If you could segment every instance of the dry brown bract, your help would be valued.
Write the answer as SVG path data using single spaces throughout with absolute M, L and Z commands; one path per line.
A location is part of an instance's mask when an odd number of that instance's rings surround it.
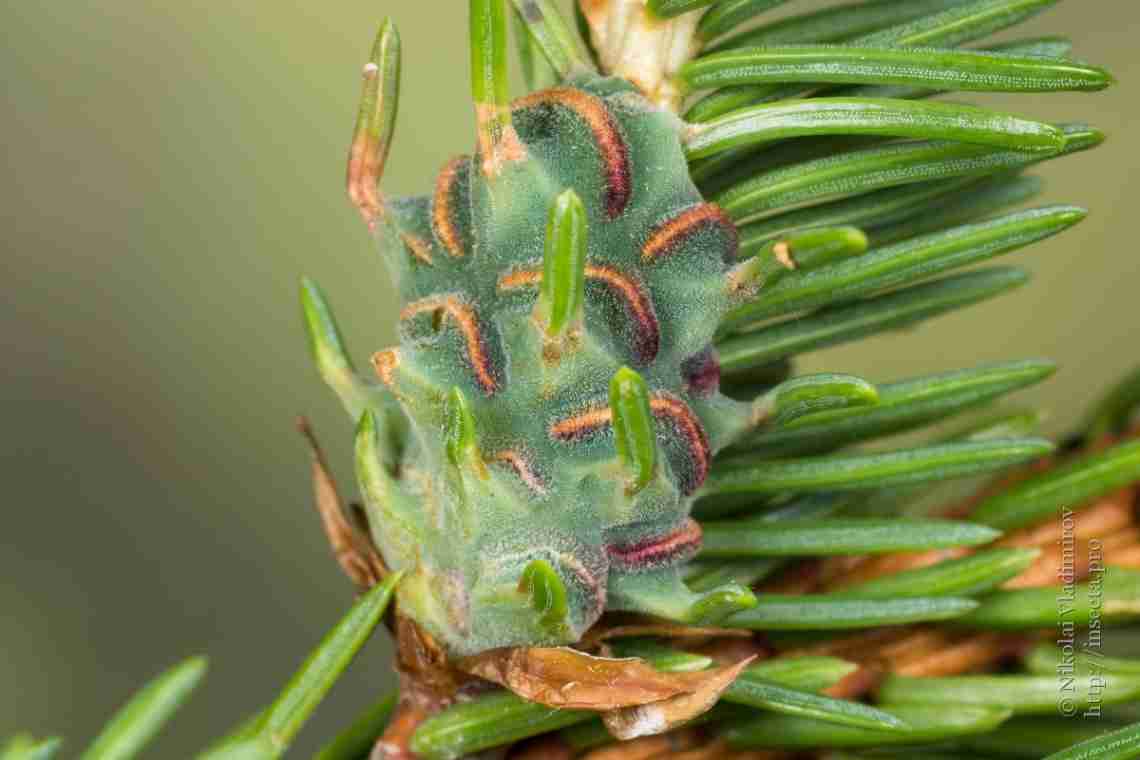
M 508 648 L 488 651 L 459 661 L 458 667 L 466 672 L 502 685 L 522 697 L 554 708 L 595 710 L 601 712 L 648 704 L 699 691 L 710 681 L 720 678 L 722 669 L 684 673 L 665 673 L 657 671 L 640 659 L 615 659 L 598 657 L 568 648 Z
M 603 716 L 603 720 L 611 735 L 623 740 L 659 734 L 672 729 L 706 712 L 714 706 L 722 694 L 756 657 L 750 657 L 735 664 L 695 674 L 706 677 L 694 691 L 661 701 L 607 712 Z
M 337 561 L 345 573 L 362 591 L 372 587 L 386 575 L 387 569 L 369 537 L 350 522 L 345 513 L 342 500 L 328 466 L 322 449 L 307 419 L 300 417 L 297 422 L 298 429 L 304 437 L 309 447 L 312 458 L 312 473 L 315 502 L 324 530 Z

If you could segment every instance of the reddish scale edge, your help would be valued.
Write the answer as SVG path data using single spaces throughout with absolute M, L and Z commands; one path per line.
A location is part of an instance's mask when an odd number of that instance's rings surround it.
M 544 481 L 535 470 L 527 457 L 515 450 L 505 450 L 497 453 L 493 456 L 492 461 L 509 466 L 526 486 L 533 492 L 540 495 L 545 495 L 548 489 Z
M 403 242 L 414 259 L 425 265 L 430 266 L 434 265 L 430 250 L 430 245 L 421 238 L 407 234 L 402 234 L 401 237 Z
M 440 311 L 455 321 L 463 336 L 467 349 L 467 357 L 477 382 L 486 395 L 493 395 L 498 389 L 498 381 L 493 370 L 493 365 L 487 353 L 474 311 L 455 296 L 434 296 L 407 305 L 401 312 L 400 320 L 409 320 L 422 313 Z
M 606 589 L 602 583 L 587 567 L 574 557 L 563 554 L 558 557 L 557 565 L 570 571 L 578 585 L 582 587 L 587 595 L 591 598 L 593 606 L 587 616 L 590 620 L 595 620 L 604 613 L 606 601 Z
M 651 397 L 650 406 L 655 417 L 668 420 L 685 443 L 693 468 L 691 481 L 681 484 L 685 495 L 691 494 L 706 481 L 711 463 L 711 453 L 706 433 L 699 420 L 684 401 L 668 393 L 658 392 Z M 566 442 L 573 442 L 596 434 L 612 424 L 612 412 L 608 406 L 597 406 L 572 417 L 556 422 L 550 426 L 549 433 L 552 438 Z
M 642 248 L 642 260 L 647 263 L 655 262 L 675 254 L 689 240 L 701 231 L 707 229 L 719 230 L 725 235 L 729 243 L 724 250 L 723 259 L 726 263 L 736 261 L 739 247 L 739 234 L 735 225 L 719 206 L 711 203 L 703 203 L 688 209 L 657 226 Z
M 667 419 L 672 423 L 676 431 L 685 442 L 693 468 L 692 478 L 688 482 L 682 483 L 682 490 L 685 495 L 690 495 L 703 485 L 708 476 L 711 465 L 711 451 L 706 432 L 699 420 L 686 403 L 673 395 L 662 392 L 655 395 L 651 402 L 651 408 L 656 417 Z
M 613 567 L 628 570 L 645 570 L 686 561 L 693 558 L 700 550 L 703 536 L 701 526 L 691 518 L 687 518 L 678 529 L 666 535 L 642 540 L 635 543 L 609 545 L 606 550 Z
M 637 362 L 642 365 L 647 365 L 656 358 L 660 347 L 660 328 L 651 297 L 637 281 L 610 265 L 586 265 L 586 278 L 602 282 L 621 297 L 625 305 L 627 314 L 634 323 L 633 352 Z
M 455 211 L 452 201 L 455 185 L 460 176 L 461 171 L 469 166 L 470 160 L 468 156 L 459 156 L 448 162 L 438 176 L 432 204 L 432 222 L 435 233 L 451 257 L 460 258 L 465 255 L 461 234 L 455 222 Z
M 512 106 L 514 110 L 524 110 L 539 107 L 560 107 L 568 109 L 583 120 L 592 133 L 602 161 L 606 178 L 605 208 L 610 220 L 620 216 L 627 207 L 632 195 L 632 176 L 629 159 L 629 152 L 616 121 L 600 98 L 578 89 L 560 87 L 537 92 L 516 100 Z
M 585 269 L 586 278 L 606 285 L 623 300 L 627 314 L 634 323 L 633 352 L 636 361 L 642 365 L 650 363 L 658 354 L 660 342 L 660 328 L 651 299 L 637 281 L 609 265 L 587 265 Z M 499 278 L 499 290 L 512 290 L 528 286 L 541 285 L 542 273 L 539 269 L 514 270 Z

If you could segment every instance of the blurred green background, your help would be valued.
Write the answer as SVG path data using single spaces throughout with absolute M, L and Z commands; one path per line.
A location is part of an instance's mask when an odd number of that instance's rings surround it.
M 187 653 L 209 652 L 213 666 L 206 685 L 151 755 L 183 757 L 264 702 L 350 602 L 353 593 L 329 556 L 310 504 L 307 458 L 292 424 L 297 413 L 310 414 L 348 485 L 348 424 L 308 363 L 296 305 L 296 278 L 309 273 L 326 287 L 359 357 L 393 342 L 394 298 L 362 226 L 342 196 L 343 159 L 358 94 L 358 71 L 379 18 L 392 13 L 400 24 L 407 52 L 400 129 L 384 186 L 392 193 L 423 191 L 442 162 L 473 145 L 472 117 L 466 94 L 465 4 L 458 0 L 341 0 L 333 3 L 66 0 L 61 3 L 7 3 L 0 12 L 4 32 L 4 295 L 0 308 L 4 363 L 3 400 L 5 521 L 0 537 L 0 735 L 18 728 L 65 733 L 74 749 L 137 684 Z M 812 357 L 810 363 L 882 380 L 1001 358 L 1049 356 L 1063 364 L 1057 378 L 1029 396 L 1052 411 L 1051 429 L 1065 430 L 1088 399 L 1140 355 L 1137 303 L 1140 272 L 1130 227 L 1140 176 L 1128 126 L 1140 115 L 1136 42 L 1140 6 L 1130 0 L 1069 0 L 1017 34 L 1069 33 L 1080 56 L 1111 67 L 1122 83 L 1107 94 L 987 99 L 1042 118 L 1090 120 L 1111 134 L 1103 149 L 1047 167 L 1048 201 L 1074 201 L 1094 210 L 1081 227 L 1015 258 L 1036 273 L 1035 286 L 964 314 L 942 319 L 918 331 Z M 310 747 L 392 680 L 379 636 L 322 710 L 303 744 Z

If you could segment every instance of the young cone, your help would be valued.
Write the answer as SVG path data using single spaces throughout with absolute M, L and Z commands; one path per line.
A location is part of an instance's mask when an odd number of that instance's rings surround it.
M 535 0 L 470 0 L 472 84 L 477 120 L 476 154 L 448 162 L 429 196 L 388 203 L 378 240 L 402 295 L 400 344 L 373 358 L 382 389 L 366 393 L 354 376 L 323 300 L 311 328 L 324 375 L 363 424 L 357 456 L 372 537 L 387 567 L 406 573 L 397 593 L 399 609 L 464 669 L 536 698 L 518 671 L 547 647 L 581 644 L 607 611 L 634 612 L 682 625 L 768 630 L 834 630 L 967 619 L 987 628 L 1031 613 L 1023 602 L 973 598 L 1033 568 L 1038 552 L 987 549 L 1003 528 L 1047 517 L 1044 507 L 1022 507 L 1018 491 L 1059 499 L 1099 493 L 1076 474 L 993 497 L 978 510 L 982 523 L 894 519 L 924 484 L 985 475 L 1048 456 L 1052 445 L 1032 435 L 1035 415 L 1000 418 L 961 435 L 888 451 L 832 453 L 847 445 L 940 421 L 1045 378 L 1050 365 L 1016 362 L 882 385 L 841 373 L 788 377 L 795 355 L 917 323 L 983 301 L 1027 282 L 1019 269 L 953 272 L 1061 232 L 1085 216 L 1067 205 L 1009 212 L 986 220 L 983 207 L 946 203 L 1033 190 L 1015 172 L 1100 143 L 1096 130 L 927 98 L 948 90 L 1035 92 L 1102 89 L 1113 81 L 1104 70 L 1063 58 L 1068 46 L 1053 40 L 1014 42 L 980 52 L 957 47 L 1022 21 L 1049 4 L 1044 0 L 928 0 L 903 6 L 874 0 L 735 32 L 781 2 L 749 0 L 582 0 L 575 10 L 598 71 L 582 55 L 553 3 Z M 895 578 L 862 577 L 841 595 L 801 581 L 803 597 L 758 597 L 745 586 L 816 555 L 820 567 L 867 554 L 886 562 L 902 553 L 943 557 L 949 565 L 903 567 Z M 507 102 L 506 14 L 513 13 L 528 80 L 541 53 L 558 84 Z M 972 714 L 940 728 L 936 714 L 915 714 L 914 736 L 929 740 L 993 727 L 1002 714 Z M 1100 483 L 1118 487 L 1134 476 L 1128 451 L 1099 458 Z M 706 93 L 686 122 L 679 115 L 688 94 Z M 1120 418 L 1119 405 L 1107 402 L 1095 425 Z M 632 713 L 605 719 L 627 737 Z M 747 745 L 758 731 L 740 729 L 728 742 Z M 692 514 L 732 516 L 701 527 Z M 694 182 L 718 189 L 711 203 Z

